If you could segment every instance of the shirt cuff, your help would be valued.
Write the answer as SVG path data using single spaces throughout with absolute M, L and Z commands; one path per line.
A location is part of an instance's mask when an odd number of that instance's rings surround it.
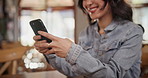
M 75 64 L 77 59 L 81 52 L 81 48 L 82 50 L 81 46 L 77 45 L 78 44 L 73 43 L 65 59 L 66 59 L 66 61 L 73 65 Z
M 50 63 L 50 59 L 56 58 L 55 54 L 44 54 L 44 56 L 47 62 Z

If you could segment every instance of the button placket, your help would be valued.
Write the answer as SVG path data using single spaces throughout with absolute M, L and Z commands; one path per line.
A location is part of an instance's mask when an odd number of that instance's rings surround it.
M 103 51 L 99 51 L 99 56 L 102 56 L 103 55 Z

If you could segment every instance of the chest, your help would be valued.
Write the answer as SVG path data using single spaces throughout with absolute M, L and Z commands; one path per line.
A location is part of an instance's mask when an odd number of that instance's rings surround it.
M 82 46 L 84 50 L 87 50 L 90 54 L 91 56 L 101 61 L 101 62 L 108 63 L 109 61 L 120 48 L 122 44 L 122 40 L 120 36 L 120 39 L 119 36 L 113 36 L 103 35 L 101 36 L 95 36 L 92 38 L 93 39 L 89 41 Z

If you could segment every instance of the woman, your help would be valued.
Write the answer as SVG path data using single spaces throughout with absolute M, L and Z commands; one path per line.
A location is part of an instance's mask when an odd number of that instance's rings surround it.
M 37 41 L 37 40 L 41 38 L 40 36 L 35 36 L 34 39 L 36 42 L 35 45 L 36 49 L 40 52 L 45 54 L 49 61 L 48 62 L 56 69 L 65 75 L 74 77 L 75 76 L 80 76 L 80 75 L 86 78 L 139 78 L 140 73 L 141 53 L 141 48 L 142 38 L 143 32 L 141 27 L 137 25 L 132 22 L 132 10 L 130 6 L 123 1 L 125 0 L 79 0 L 78 4 L 81 9 L 87 14 L 88 14 L 91 21 L 95 21 L 89 26 L 81 32 L 79 39 L 79 43 L 77 44 L 74 43 L 68 39 L 65 39 L 54 36 L 45 32 L 39 31 L 38 33 L 52 40 L 52 42 L 47 44 L 46 40 L 41 41 Z M 48 49 L 50 47 L 53 49 Z

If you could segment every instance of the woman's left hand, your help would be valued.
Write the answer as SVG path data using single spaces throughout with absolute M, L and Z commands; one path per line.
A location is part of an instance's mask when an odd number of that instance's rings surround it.
M 38 33 L 43 36 L 49 38 L 47 39 L 51 39 L 53 41 L 50 43 L 48 43 L 48 46 L 52 48 L 52 49 L 46 52 L 45 54 L 49 54 L 47 53 L 51 54 L 49 53 L 54 53 L 58 56 L 62 58 L 65 58 L 67 55 L 70 49 L 73 42 L 70 40 L 66 38 L 65 39 L 57 37 L 45 32 L 41 31 L 38 32 Z M 38 45 L 38 47 L 41 47 L 43 45 Z

